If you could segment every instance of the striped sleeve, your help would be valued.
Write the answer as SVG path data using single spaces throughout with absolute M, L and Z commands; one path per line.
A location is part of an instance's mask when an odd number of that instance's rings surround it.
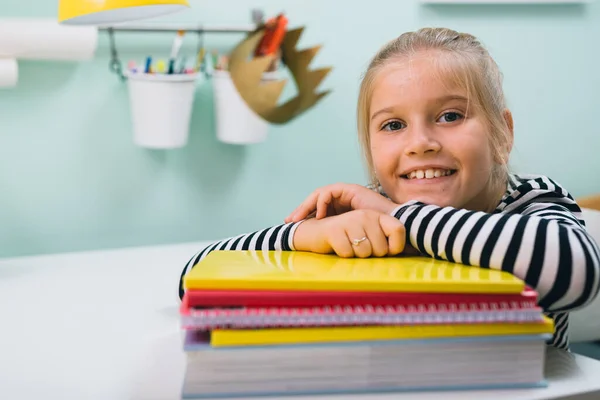
M 436 258 L 469 265 L 506 271 L 516 276 L 538 291 L 540 298 L 539 304 L 546 310 L 556 312 L 571 310 L 585 306 L 595 298 L 599 289 L 600 254 L 598 246 L 580 221 L 578 212 L 562 197 L 555 197 L 556 191 L 527 195 L 532 192 L 520 186 L 518 197 L 529 199 L 512 203 L 519 213 L 510 212 L 488 213 L 428 205 L 414 201 L 399 206 L 393 213 L 405 226 L 409 242 L 421 252 Z
M 263 251 L 288 250 L 294 250 L 293 243 L 293 235 L 296 228 L 302 221 L 294 223 L 284 224 L 258 231 L 228 238 L 214 243 L 198 251 L 186 264 L 181 274 L 179 281 L 179 299 L 183 298 L 184 293 L 183 280 L 186 274 L 200 262 L 205 257 L 214 250 L 259 250 Z

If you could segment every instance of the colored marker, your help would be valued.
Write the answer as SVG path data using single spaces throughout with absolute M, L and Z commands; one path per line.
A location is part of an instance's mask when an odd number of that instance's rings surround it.
M 176 60 L 183 41 L 183 37 L 185 33 L 185 31 L 181 30 L 179 30 L 174 40 L 169 61 L 169 66 L 168 73 L 172 75 L 175 71 L 175 60 Z
M 219 54 L 217 50 L 212 50 L 211 52 L 212 56 L 213 68 L 216 68 L 218 64 Z
M 144 72 L 146 73 L 150 73 L 151 71 L 152 59 L 149 55 L 146 59 L 146 63 Z
M 203 48 L 201 48 L 198 54 L 197 59 L 196 70 L 199 71 L 200 71 L 201 68 L 204 61 L 205 53 L 205 49 Z
M 165 62 L 163 60 L 159 60 L 158 62 L 157 60 L 156 71 L 159 73 L 164 73 L 165 71 Z
M 185 70 L 187 59 L 185 56 L 182 56 L 182 58 L 179 67 L 178 73 L 182 73 L 183 74 Z

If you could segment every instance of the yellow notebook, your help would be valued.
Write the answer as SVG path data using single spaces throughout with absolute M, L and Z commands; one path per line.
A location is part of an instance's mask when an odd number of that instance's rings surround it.
M 550 334 L 554 332 L 554 325 L 551 319 L 544 316 L 543 322 L 531 323 L 472 324 L 454 325 L 423 325 L 350 327 L 312 328 L 291 328 L 247 330 L 214 330 L 211 334 L 211 343 L 212 347 L 283 345 L 342 342 L 389 340 L 424 339 L 483 336 L 524 335 Z
M 506 272 L 462 265 L 420 256 L 415 257 L 355 258 L 342 258 L 335 255 L 324 255 L 306 252 L 288 251 L 212 251 L 184 277 L 184 287 L 189 290 L 200 289 L 241 290 L 299 290 L 328 291 L 393 292 L 466 293 L 521 293 L 524 288 L 524 282 Z

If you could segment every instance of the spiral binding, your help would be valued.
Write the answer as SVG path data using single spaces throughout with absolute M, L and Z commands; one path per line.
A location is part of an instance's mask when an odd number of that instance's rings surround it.
M 180 315 L 183 328 L 190 329 L 248 328 L 257 327 L 291 327 L 314 326 L 391 325 L 466 323 L 526 322 L 543 321 L 541 310 L 533 301 L 514 302 L 459 304 L 447 304 L 379 306 L 332 306 L 301 308 L 250 308 L 228 309 L 190 309 L 187 313 Z

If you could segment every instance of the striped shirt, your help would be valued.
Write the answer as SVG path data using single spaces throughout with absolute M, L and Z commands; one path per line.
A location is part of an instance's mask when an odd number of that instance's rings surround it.
M 580 208 L 566 190 L 548 177 L 537 175 L 520 175 L 510 174 L 506 191 L 494 211 L 489 213 L 424 204 L 416 201 L 411 201 L 398 206 L 392 214 L 405 225 L 408 241 L 424 255 L 467 265 L 506 271 L 521 279 L 539 293 L 539 305 L 555 323 L 555 331 L 550 344 L 561 349 L 569 349 L 568 325 L 569 321 L 568 311 L 588 305 L 597 295 L 599 288 L 600 264 L 600 251 L 598 245 L 586 231 Z M 226 239 L 212 244 L 195 254 L 186 265 L 181 275 L 179 285 L 179 296 L 183 296 L 183 276 L 212 250 L 293 250 L 293 233 L 300 222 L 280 225 L 263 230 Z M 383 195 L 381 188 L 372 188 Z

